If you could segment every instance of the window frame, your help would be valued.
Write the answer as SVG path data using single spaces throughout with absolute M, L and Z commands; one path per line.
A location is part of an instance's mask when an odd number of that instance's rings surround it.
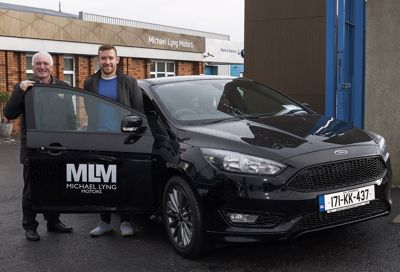
M 63 66 L 63 72 L 64 78 L 65 80 L 65 75 L 72 75 L 72 82 L 71 86 L 74 87 L 76 86 L 76 82 L 75 67 L 75 57 L 72 55 L 64 55 L 63 60 L 64 62 L 64 64 L 66 59 L 72 59 L 72 70 L 65 70 L 65 63 Z
M 171 60 L 151 60 L 150 63 L 150 78 L 166 77 L 175 76 L 176 74 L 176 65 L 175 61 Z M 164 66 L 164 72 L 157 72 L 159 64 Z M 168 64 L 173 64 L 173 72 L 169 71 L 168 70 Z M 152 71 L 151 66 L 152 63 L 154 63 L 154 71 Z M 160 75 L 164 75 L 165 76 L 160 76 Z
M 32 53 L 26 53 L 25 57 L 26 61 L 25 73 L 26 79 L 28 79 L 32 77 L 34 73 L 33 70 L 34 69 L 28 69 L 29 61 L 28 63 L 28 58 L 30 58 L 30 64 L 31 68 L 33 68 L 32 65 L 32 58 L 34 54 Z

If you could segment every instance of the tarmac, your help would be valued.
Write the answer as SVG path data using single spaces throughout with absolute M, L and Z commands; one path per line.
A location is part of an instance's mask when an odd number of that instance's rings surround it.
M 256 244 L 219 244 L 204 257 L 196 260 L 184 259 L 175 252 L 169 242 L 161 224 L 155 224 L 146 217 L 135 217 L 134 221 L 138 227 L 138 233 L 128 239 L 119 235 L 119 217 L 114 214 L 112 222 L 114 231 L 107 235 L 92 239 L 88 232 L 98 223 L 99 214 L 61 214 L 61 220 L 69 226 L 74 226 L 73 234 L 56 234 L 46 232 L 45 222 L 40 214 L 37 218 L 40 224 L 38 230 L 41 237 L 41 242 L 29 242 L 25 238 L 21 223 L 22 166 L 19 162 L 19 139 L 0 139 L 0 271 L 28 271 L 32 272 L 53 271 L 174 271 L 224 271 L 228 272 L 245 271 L 297 271 L 328 271 L 332 272 L 355 271 L 400 271 L 400 237 L 399 233 L 400 211 L 400 188 L 393 188 L 391 194 L 393 205 L 391 214 L 361 223 L 305 235 L 293 240 L 279 242 Z

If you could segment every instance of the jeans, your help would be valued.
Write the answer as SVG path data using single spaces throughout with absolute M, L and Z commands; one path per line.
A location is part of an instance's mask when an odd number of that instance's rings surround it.
M 101 220 L 107 223 L 110 223 L 111 221 L 111 213 L 101 213 L 100 216 Z M 131 216 L 128 214 L 122 213 L 121 212 L 120 217 L 121 222 L 125 222 L 125 221 L 129 222 L 131 220 Z

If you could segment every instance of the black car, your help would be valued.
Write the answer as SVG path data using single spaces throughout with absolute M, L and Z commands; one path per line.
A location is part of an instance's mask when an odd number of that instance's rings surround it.
M 79 212 L 126 211 L 134 213 L 154 213 L 160 210 L 167 234 L 174 248 L 184 256 L 193 257 L 205 252 L 216 238 L 234 242 L 292 238 L 305 233 L 366 220 L 389 214 L 391 207 L 390 191 L 391 175 L 390 161 L 384 138 L 374 133 L 355 128 L 352 124 L 317 114 L 286 96 L 264 85 L 248 79 L 205 76 L 188 76 L 141 80 L 139 85 L 143 91 L 145 113 L 139 112 L 101 96 L 74 88 L 36 84 L 26 95 L 27 146 L 31 165 L 32 197 L 37 211 Z M 108 121 L 99 125 L 99 118 L 106 113 Z

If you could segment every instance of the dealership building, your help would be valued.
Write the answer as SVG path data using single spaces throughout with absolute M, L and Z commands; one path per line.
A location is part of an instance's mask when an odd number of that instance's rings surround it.
M 97 50 L 100 44 L 112 44 L 116 46 L 120 57 L 119 68 L 125 73 L 138 79 L 172 76 L 193 75 L 205 74 L 241 76 L 243 72 L 243 42 L 231 42 L 229 36 L 219 34 L 154 24 L 85 13 L 81 12 L 77 15 L 51 10 L 4 3 L 0 3 L 0 91 L 11 91 L 14 84 L 31 76 L 33 72 L 31 62 L 32 55 L 36 52 L 43 50 L 48 51 L 54 58 L 53 75 L 58 78 L 67 82 L 76 87 L 82 88 L 85 79 L 98 70 L 97 57 Z M 19 121 L 14 124 L 14 134 L 19 132 Z

